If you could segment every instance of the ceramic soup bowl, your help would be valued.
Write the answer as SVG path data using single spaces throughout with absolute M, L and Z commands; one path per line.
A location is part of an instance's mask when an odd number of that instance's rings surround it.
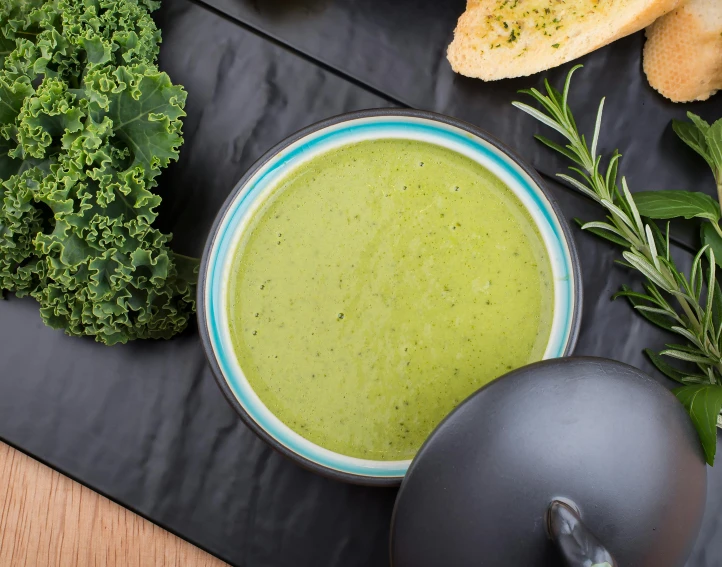
M 198 306 L 199 327 L 205 350 L 219 385 L 230 403 L 249 427 L 277 450 L 307 468 L 338 479 L 364 484 L 393 485 L 401 483 L 411 461 L 376 461 L 351 457 L 328 450 L 310 441 L 286 425 L 266 407 L 245 377 L 231 343 L 228 316 L 228 295 L 229 275 L 235 250 L 255 211 L 282 178 L 305 161 L 338 147 L 360 141 L 395 138 L 423 141 L 450 149 L 476 161 L 503 181 L 525 207 L 540 233 L 550 260 L 553 282 L 553 311 L 550 337 L 542 358 L 547 359 L 569 355 L 575 343 L 581 316 L 581 285 L 578 259 L 568 225 L 536 172 L 509 149 L 478 128 L 451 118 L 431 113 L 407 110 L 386 109 L 355 112 L 332 118 L 306 128 L 287 138 L 260 158 L 240 180 L 222 207 L 211 230 L 204 253 L 200 272 Z

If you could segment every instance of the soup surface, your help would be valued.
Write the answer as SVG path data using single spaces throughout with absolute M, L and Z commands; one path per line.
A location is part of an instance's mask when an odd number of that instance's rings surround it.
M 232 342 L 242 370 L 264 404 L 290 428 L 322 447 L 350 456 L 376 460 L 400 460 L 412 458 L 432 429 L 460 402 L 478 388 L 510 370 L 542 358 L 550 334 L 553 294 L 550 262 L 539 232 L 519 200 L 497 177 L 471 159 L 444 148 L 418 141 L 387 139 L 361 142 L 335 149 L 299 166 L 278 184 L 254 214 L 235 251 L 229 284 L 229 317 Z

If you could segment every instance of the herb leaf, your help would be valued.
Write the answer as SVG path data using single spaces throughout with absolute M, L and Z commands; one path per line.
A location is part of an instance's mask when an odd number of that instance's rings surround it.
M 718 171 L 722 168 L 722 120 L 718 120 L 707 130 L 706 138 L 708 146 L 708 150 L 716 166 L 717 167 L 712 169 Z
M 713 300 L 712 311 L 712 322 L 715 328 L 718 328 L 722 326 L 722 290 L 720 287 L 719 280 L 715 280 L 715 292 Z M 717 257 L 715 253 L 715 258 Z
M 686 122 L 673 120 L 672 125 L 674 131 L 681 140 L 706 160 L 710 168 L 714 169 L 714 162 L 709 150 L 706 135 L 710 125 L 689 111 L 688 116 L 693 122 Z
M 645 349 L 644 352 L 656 368 L 666 376 L 675 381 L 686 385 L 692 382 L 698 382 L 708 380 L 705 376 L 683 372 L 666 362 L 662 356 L 649 349 Z
M 722 408 L 722 386 L 708 384 L 710 385 L 687 385 L 673 391 L 679 400 L 686 408 L 698 432 L 708 464 L 713 466 L 715 457 L 717 436 L 716 434 L 718 417 Z
M 700 228 L 700 233 L 702 245 L 707 245 L 714 252 L 715 260 L 718 266 L 722 266 L 722 238 L 712 224 L 707 222 L 703 222 Z
M 722 176 L 722 118 L 710 126 L 706 121 L 689 111 L 687 115 L 691 122 L 673 121 L 673 129 L 682 140 L 704 158 L 710 167 L 714 175 L 721 198 Z
M 580 219 L 576 218 L 574 220 L 578 225 L 581 228 L 599 237 L 607 240 L 613 243 L 626 247 L 627 243 L 622 236 L 618 236 L 615 232 L 611 232 L 608 228 L 600 226 L 607 223 L 586 223 Z
M 616 299 L 620 297 L 626 297 L 632 306 L 646 319 L 657 326 L 668 331 L 672 331 L 672 328 L 675 324 L 675 320 L 668 314 L 663 314 L 642 308 L 648 305 L 644 301 L 652 302 L 652 298 L 633 291 L 628 286 L 623 286 L 621 291 L 615 294 L 611 299 Z
M 694 192 L 671 190 L 669 191 L 656 191 L 636 192 L 633 197 L 639 211 L 640 215 L 653 219 L 668 219 L 680 217 L 687 219 L 697 217 L 707 219 L 714 222 L 719 221 L 721 216 L 719 204 L 712 197 L 700 192 Z

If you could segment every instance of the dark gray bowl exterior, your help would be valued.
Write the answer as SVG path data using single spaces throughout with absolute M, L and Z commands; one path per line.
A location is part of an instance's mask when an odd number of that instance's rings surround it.
M 644 373 L 628 365 L 604 359 L 575 357 L 538 362 L 510 373 L 479 390 L 452 412 L 433 432 L 415 458 L 400 488 L 392 520 L 391 551 L 392 567 L 561 567 L 561 557 L 545 532 L 545 514 L 552 499 L 563 497 L 576 503 L 585 524 L 623 567 L 681 567 L 690 553 L 702 521 L 706 495 L 706 465 L 698 436 L 688 415 L 672 393 Z
M 559 222 L 571 255 L 574 284 L 576 294 L 572 307 L 572 321 L 570 337 L 564 355 L 571 354 L 576 344 L 581 322 L 582 306 L 582 282 L 578 255 L 569 225 L 563 216 L 555 200 L 534 168 L 525 163 L 519 155 L 484 131 L 466 122 L 432 112 L 402 109 L 371 109 L 339 115 L 311 125 L 290 136 L 269 150 L 257 160 L 235 186 L 219 211 L 207 239 L 201 262 L 197 298 L 197 310 L 200 335 L 205 353 L 217 382 L 227 400 L 247 426 L 272 447 L 305 468 L 334 479 L 359 484 L 381 486 L 397 486 L 403 481 L 401 477 L 379 478 L 345 473 L 322 466 L 290 450 L 267 433 L 245 410 L 231 391 L 220 369 L 212 349 L 205 314 L 206 305 L 205 296 L 206 276 L 208 272 L 209 252 L 217 235 L 218 228 L 228 208 L 235 197 L 243 188 L 252 175 L 275 155 L 294 142 L 316 131 L 338 123 L 361 118 L 385 116 L 414 117 L 440 122 L 460 128 L 488 142 L 510 157 L 528 174 L 541 189 L 548 200 Z

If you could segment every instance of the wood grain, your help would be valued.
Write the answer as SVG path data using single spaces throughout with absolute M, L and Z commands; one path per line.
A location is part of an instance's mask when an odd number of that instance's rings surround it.
M 0 567 L 224 567 L 226 564 L 89 489 L 0 442 Z

